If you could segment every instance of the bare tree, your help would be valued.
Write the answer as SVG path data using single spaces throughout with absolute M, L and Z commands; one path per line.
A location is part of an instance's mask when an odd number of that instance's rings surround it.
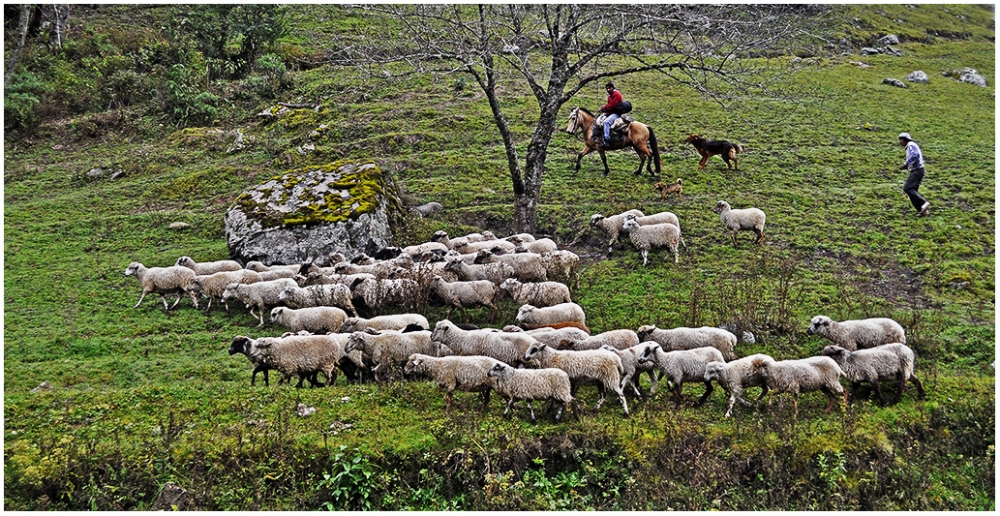
M 393 17 L 395 34 L 342 44 L 330 53 L 330 62 L 363 68 L 374 74 L 376 67 L 393 63 L 407 63 L 416 73 L 469 74 L 485 94 L 504 146 L 515 199 L 515 225 L 519 231 L 534 232 L 547 150 L 556 127 L 559 109 L 584 87 L 602 79 L 640 72 L 658 71 L 724 103 L 728 96 L 766 93 L 769 89 L 759 73 L 760 59 L 779 54 L 790 39 L 802 36 L 811 20 L 818 20 L 823 7 L 772 5 L 515 5 L 386 5 L 358 7 L 369 12 Z M 539 105 L 539 116 L 524 153 L 523 167 L 500 95 L 515 93 L 525 84 Z
M 5 82 L 9 83 L 13 75 L 25 45 L 33 6 L 30 4 L 21 4 L 19 11 L 19 18 L 17 38 L 11 51 L 6 64 L 5 77 Z

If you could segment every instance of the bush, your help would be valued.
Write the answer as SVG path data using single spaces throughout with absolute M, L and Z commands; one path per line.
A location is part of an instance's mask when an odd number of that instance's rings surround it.
M 52 89 L 31 72 L 25 71 L 14 73 L 11 79 L 5 86 L 4 105 L 5 129 L 30 131 L 34 127 L 38 120 L 35 109 L 40 102 L 39 96 Z
M 190 82 L 190 73 L 187 67 L 181 64 L 176 64 L 169 69 L 164 80 L 162 93 L 165 111 L 169 113 L 173 119 L 183 124 L 209 124 L 216 118 L 218 111 L 216 106 L 219 101 L 219 97 L 210 92 L 204 91 L 199 92 Z

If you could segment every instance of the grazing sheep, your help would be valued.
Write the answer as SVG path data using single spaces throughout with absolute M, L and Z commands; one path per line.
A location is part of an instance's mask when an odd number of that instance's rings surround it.
M 538 342 L 542 342 L 557 349 L 561 349 L 571 344 L 588 338 L 589 334 L 581 329 L 576 327 L 565 327 L 557 329 L 548 326 L 529 330 L 525 330 L 517 326 L 510 325 L 504 327 L 502 331 L 517 332 L 524 332 L 536 339 Z
M 357 331 L 363 331 L 370 329 L 378 331 L 385 330 L 402 330 L 408 326 L 414 324 L 425 330 L 431 329 L 427 320 L 422 314 L 409 313 L 405 314 L 386 315 L 373 317 L 368 319 L 357 317 L 351 317 L 345 320 L 340 330 L 341 332 L 350 333 Z
M 826 346 L 822 351 L 822 355 L 831 357 L 840 367 L 852 386 L 850 399 L 854 396 L 861 382 L 871 383 L 882 405 L 886 405 L 886 401 L 882 394 L 880 387 L 880 381 L 896 381 L 898 385 L 897 397 L 894 403 L 901 401 L 906 382 L 910 381 L 917 387 L 919 399 L 925 399 L 925 392 L 921 383 L 914 374 L 915 364 L 915 355 L 911 348 L 899 343 L 893 343 L 878 346 L 873 348 L 854 351 L 835 345 Z
M 402 332 L 391 330 L 385 330 L 374 334 L 363 332 L 354 332 L 348 336 L 346 350 L 349 353 L 359 349 L 365 356 L 370 357 L 375 366 L 372 371 L 377 382 L 380 378 L 380 372 L 383 374 L 396 364 L 404 364 L 412 354 L 417 353 L 436 356 L 440 353 L 441 349 L 436 342 L 431 342 L 431 331 Z
M 520 307 L 516 319 L 518 325 L 525 329 L 534 329 L 544 327 L 560 328 L 571 326 L 581 329 L 589 334 L 589 330 L 585 324 L 585 315 L 582 307 L 575 303 L 561 303 L 547 307 L 536 307 L 532 305 L 524 305 Z
M 547 281 L 547 270 L 544 262 L 541 256 L 533 253 L 519 253 L 498 255 L 485 250 L 479 252 L 475 260 L 475 264 L 505 263 L 511 266 L 514 271 L 514 277 L 523 282 L 542 282 Z
M 306 331 L 313 333 L 336 333 L 340 330 L 347 317 L 347 313 L 337 307 L 313 307 L 298 309 L 294 309 L 286 307 L 274 307 L 270 314 L 269 325 L 279 324 L 288 328 L 291 332 Z
M 714 389 L 710 381 L 705 379 L 706 366 L 710 361 L 724 361 L 722 352 L 712 347 L 704 347 L 692 349 L 665 352 L 659 343 L 646 344 L 639 358 L 639 363 L 652 362 L 661 370 L 669 385 L 673 389 L 675 408 L 679 407 L 681 402 L 682 386 L 684 382 L 701 381 L 706 387 L 706 391 L 694 406 L 700 406 L 708 397 Z
M 206 313 L 210 310 L 213 299 L 217 298 L 221 299 L 226 287 L 231 283 L 251 284 L 262 281 L 261 275 L 254 271 L 243 269 L 218 272 L 213 274 L 201 276 L 197 275 L 190 280 L 188 291 L 196 295 L 201 295 L 209 299 L 206 309 Z M 223 303 L 226 311 L 229 310 L 228 303 L 223 299 Z
M 672 224 L 678 227 L 679 231 L 681 227 L 678 218 L 673 212 L 664 211 L 653 214 L 652 215 L 636 217 L 626 216 L 626 219 L 633 218 L 638 222 L 640 226 L 646 226 L 658 224 Z M 682 246 L 687 249 L 682 233 L 679 238 Z
M 639 389 L 639 376 L 644 372 L 649 374 L 651 381 L 651 387 L 648 395 L 652 396 L 655 392 L 658 381 L 658 370 L 652 361 L 648 361 L 640 363 L 639 358 L 645 349 L 645 345 L 637 345 L 624 349 L 619 349 L 606 344 L 600 347 L 600 349 L 614 353 L 619 356 L 623 367 L 623 374 L 621 380 L 621 387 L 624 393 L 625 385 L 631 385 L 637 397 L 642 398 L 642 395 Z
M 565 250 L 558 250 L 547 253 L 541 255 L 543 263 L 546 269 L 547 277 L 551 280 L 559 281 L 567 285 L 573 285 L 573 289 L 578 289 L 580 276 L 580 257 L 571 251 Z
M 535 283 L 523 283 L 514 278 L 508 278 L 498 287 L 503 291 L 507 291 L 518 305 L 532 305 L 538 307 L 543 307 L 572 302 L 568 287 L 562 283 L 550 281 Z
M 293 375 L 299 375 L 299 382 L 295 388 L 301 388 L 304 380 L 321 371 L 327 377 L 327 386 L 333 386 L 335 377 L 334 373 L 341 353 L 337 345 L 327 336 L 305 336 L 294 335 L 281 338 L 263 338 L 255 340 L 245 336 L 235 336 L 229 350 L 229 354 L 244 353 L 255 364 L 254 377 L 260 365 L 283 373 L 278 385 L 288 382 Z
M 224 260 L 208 262 L 202 262 L 196 263 L 190 256 L 180 256 L 175 263 L 175 266 L 182 266 L 193 270 L 195 274 L 203 276 L 225 271 L 236 271 L 244 268 L 238 262 L 231 260 Z
M 470 234 L 452 239 L 449 238 L 447 232 L 440 230 L 434 233 L 431 238 L 431 241 L 435 242 L 439 242 L 446 246 L 449 250 L 453 250 L 457 247 L 461 247 L 470 242 L 478 242 L 486 240 L 496 240 L 495 236 L 488 232 L 490 236 L 488 238 L 486 235 L 478 233 L 470 233 Z
M 529 252 L 537 254 L 541 254 L 549 252 L 556 251 L 558 248 L 557 244 L 552 240 L 548 238 L 543 238 L 532 241 L 525 241 L 520 237 L 513 236 L 508 238 L 508 241 L 510 241 L 516 245 L 515 252 L 522 252 L 518 249 L 524 249 L 525 252 Z
M 258 273 L 260 277 L 260 281 L 269 281 L 277 279 L 288 278 L 294 278 L 296 275 L 294 271 L 287 269 L 273 269 L 275 270 L 264 271 Z M 245 269 L 249 271 L 252 269 Z
M 280 270 L 286 270 L 295 273 L 299 270 L 301 264 L 291 264 L 287 265 L 277 264 L 268 266 L 259 261 L 249 261 L 245 268 L 259 273 Z
M 837 322 L 826 316 L 821 315 L 813 317 L 806 333 L 819 335 L 850 351 L 893 343 L 907 343 L 903 327 L 897 322 L 888 318 L 873 318 L 858 320 L 848 320 Z
M 607 345 L 620 350 L 629 348 L 638 345 L 640 341 L 636 333 L 629 329 L 617 329 L 591 336 L 583 340 L 569 343 L 565 348 L 560 347 L 559 349 L 571 349 L 576 351 L 598 349 L 605 345 Z
M 754 360 L 769 361 L 775 361 L 770 356 L 762 354 L 755 354 L 726 363 L 720 361 L 710 362 L 706 365 L 705 380 L 710 381 L 715 380 L 729 396 L 725 418 L 731 417 L 734 403 L 737 400 L 747 406 L 751 404 L 741 397 L 743 390 L 749 387 L 761 387 L 761 392 L 757 399 L 758 403 L 767 394 L 768 388 L 764 378 L 757 374 L 751 374 L 750 368 Z
M 276 340 L 279 338 L 266 337 L 262 337 L 254 341 L 246 337 L 237 336 L 234 339 L 228 351 L 230 356 L 239 353 L 244 354 L 254 367 L 252 373 L 251 386 L 255 385 L 256 376 L 258 372 L 262 372 L 265 385 L 269 386 L 269 378 L 268 371 L 271 369 L 261 360 L 259 356 L 253 353 L 253 345 L 257 342 L 261 342 L 267 339 L 272 339 Z M 312 385 L 316 383 L 314 378 L 309 378 Z
M 461 328 L 449 320 L 445 319 L 437 322 L 431 336 L 432 340 L 448 346 L 455 354 L 469 356 L 480 355 L 490 357 L 513 366 L 519 364 L 525 352 L 537 341 L 528 334 L 519 332 L 505 332 L 479 329 L 467 330 Z
M 431 284 L 432 292 L 438 296 L 449 309 L 446 317 L 450 317 L 454 308 L 460 308 L 464 312 L 465 308 L 473 308 L 484 306 L 490 308 L 490 319 L 494 316 L 497 308 L 494 302 L 497 295 L 497 287 L 493 282 L 485 280 L 475 281 L 462 281 L 449 283 L 439 276 L 435 276 Z
M 394 260 L 387 260 L 385 261 L 379 261 L 370 265 L 361 265 L 348 262 L 342 262 L 337 264 L 333 267 L 335 274 L 345 275 L 362 274 L 369 274 L 381 279 L 387 278 L 391 275 L 400 273 L 402 268 L 398 266 Z
M 437 357 L 417 353 L 411 355 L 404 369 L 404 375 L 417 374 L 428 376 L 441 388 L 445 389 L 446 415 L 453 403 L 452 396 L 456 389 L 467 392 L 481 392 L 482 402 L 478 412 L 483 413 L 489 403 L 492 381 L 488 375 L 490 369 L 495 365 L 502 363 L 495 359 L 483 356 L 455 356 Z
M 757 235 L 756 243 L 760 244 L 764 237 L 764 231 L 766 215 L 762 210 L 756 208 L 738 209 L 732 209 L 727 201 L 718 201 L 713 211 L 720 214 L 723 225 L 732 232 L 730 236 L 733 242 L 734 247 L 738 247 L 736 236 L 740 230 L 753 230 Z
M 280 294 L 284 289 L 296 286 L 295 281 L 289 278 L 276 279 L 278 280 L 265 281 L 249 284 L 230 283 L 223 292 L 223 300 L 238 299 L 244 303 L 250 310 L 250 314 L 261 321 L 258 326 L 263 326 L 264 322 L 263 317 L 264 310 L 268 307 L 280 304 Z M 254 308 L 258 308 L 259 316 L 253 313 Z
M 518 233 L 504 238 L 506 240 L 516 244 L 532 242 L 536 241 L 535 236 L 529 233 Z
M 719 328 L 705 326 L 696 328 L 680 327 L 669 329 L 661 329 L 653 325 L 645 325 L 638 328 L 637 333 L 640 342 L 652 341 L 660 344 L 664 351 L 682 350 L 703 347 L 714 347 L 721 352 L 726 361 L 734 360 L 738 357 L 734 354 L 734 348 L 737 342 L 737 337 L 729 331 Z
M 321 306 L 335 306 L 343 309 L 354 317 L 358 315 L 352 302 L 352 293 L 347 286 L 339 284 L 332 284 L 328 285 L 317 285 L 301 288 L 296 285 L 287 287 L 280 292 L 278 299 L 291 308 L 303 308 Z
M 509 278 L 513 278 L 515 274 L 514 268 L 510 265 L 506 263 L 469 264 L 460 258 L 454 257 L 447 258 L 443 270 L 453 272 L 460 281 L 476 281 L 485 280 L 493 282 L 495 284 L 500 284 Z
M 450 250 L 445 244 L 438 242 L 433 242 L 433 241 L 405 247 L 402 248 L 402 252 L 411 256 L 412 258 L 420 255 L 427 251 L 438 250 L 442 252 L 446 252 Z
M 596 412 L 606 399 L 606 393 L 609 389 L 618 396 L 623 408 L 624 416 L 629 417 L 628 408 L 621 386 L 621 377 L 624 371 L 619 355 L 602 350 L 568 351 L 557 350 L 542 343 L 535 343 L 526 351 L 523 358 L 524 362 L 534 365 L 539 368 L 556 368 L 561 369 L 569 375 L 573 387 L 571 392 L 574 396 L 579 386 L 585 383 L 596 383 L 600 394 L 600 398 L 594 408 Z
M 477 253 L 481 251 L 489 251 L 495 248 L 499 248 L 508 252 L 513 252 L 516 246 L 509 241 L 497 239 L 485 240 L 477 242 L 467 242 L 461 245 L 455 245 L 453 249 L 463 254 Z
M 599 213 L 591 215 L 590 223 L 590 227 L 601 229 L 609 238 L 607 255 L 611 256 L 613 244 L 620 239 L 619 238 L 623 229 L 623 224 L 626 216 L 631 215 L 638 217 L 645 216 L 640 210 L 632 209 L 609 217 L 605 217 Z
M 370 311 L 379 312 L 394 306 L 413 308 L 416 304 L 415 294 L 419 289 L 418 283 L 412 279 L 400 278 L 398 279 L 363 279 L 355 281 L 350 288 L 353 299 L 360 299 Z
M 488 376 L 496 379 L 492 385 L 493 389 L 508 400 L 504 413 L 505 418 L 517 400 L 526 400 L 533 424 L 536 420 L 531 401 L 538 400 L 552 400 L 561 403 L 555 418 L 558 422 L 567 406 L 572 403 L 574 417 L 579 420 L 579 413 L 578 404 L 571 392 L 571 383 L 567 373 L 559 369 L 515 369 L 503 363 L 497 363 L 487 372 Z
M 828 404 L 823 413 L 829 413 L 838 395 L 842 397 L 846 406 L 847 396 L 838 379 L 845 374 L 834 360 L 825 356 L 816 356 L 803 359 L 772 361 L 758 358 L 752 361 L 749 370 L 749 375 L 761 375 L 770 391 L 769 402 L 774 395 L 787 392 L 793 394 L 794 414 L 797 419 L 798 413 L 798 397 L 800 393 L 821 390 L 828 396 Z
M 160 295 L 165 311 L 174 308 L 179 302 L 185 292 L 190 296 L 196 309 L 198 306 L 198 300 L 195 294 L 187 290 L 191 280 L 195 277 L 195 272 L 186 267 L 175 266 L 167 267 L 156 267 L 148 268 L 138 262 L 131 262 L 124 272 L 124 276 L 135 276 L 139 281 L 142 287 L 142 293 L 134 308 L 138 307 L 148 293 L 156 293 Z M 168 308 L 166 294 L 177 294 L 177 300 Z
M 418 214 L 422 217 L 426 217 L 434 213 L 439 212 L 444 210 L 444 206 L 439 203 L 435 202 L 430 202 L 417 206 L 409 208 L 414 212 Z
M 678 247 L 680 239 L 680 229 L 672 224 L 659 224 L 642 226 L 633 218 L 627 218 L 623 224 L 623 230 L 627 232 L 633 245 L 639 250 L 643 260 L 643 266 L 647 266 L 650 248 L 667 246 L 675 256 L 675 263 L 679 262 Z M 664 256 L 665 261 L 668 255 Z

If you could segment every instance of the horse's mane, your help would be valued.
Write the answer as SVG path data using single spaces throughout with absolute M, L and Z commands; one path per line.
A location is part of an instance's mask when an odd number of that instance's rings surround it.
M 583 107 L 578 107 L 579 110 L 582 111 L 588 115 L 592 117 L 595 117 L 593 113 L 590 112 L 590 111 Z

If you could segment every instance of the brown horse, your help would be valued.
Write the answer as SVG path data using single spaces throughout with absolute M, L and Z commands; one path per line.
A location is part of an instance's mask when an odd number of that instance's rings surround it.
M 619 140 L 612 137 L 612 140 L 605 149 L 598 149 L 598 141 L 593 134 L 594 115 L 584 108 L 576 107 L 571 111 L 566 132 L 574 134 L 582 127 L 584 142 L 587 146 L 578 156 L 575 167 L 574 174 L 579 171 L 581 162 L 584 156 L 596 150 L 600 154 L 604 167 L 603 175 L 607 176 L 610 172 L 606 159 L 605 150 L 617 150 L 632 147 L 640 157 L 641 161 L 634 174 L 637 175 L 641 174 L 644 163 L 649 174 L 659 176 L 661 168 L 661 162 L 656 139 L 653 129 L 639 122 L 632 122 L 628 127 L 624 140 Z M 655 175 L 652 169 L 654 162 L 656 170 Z

